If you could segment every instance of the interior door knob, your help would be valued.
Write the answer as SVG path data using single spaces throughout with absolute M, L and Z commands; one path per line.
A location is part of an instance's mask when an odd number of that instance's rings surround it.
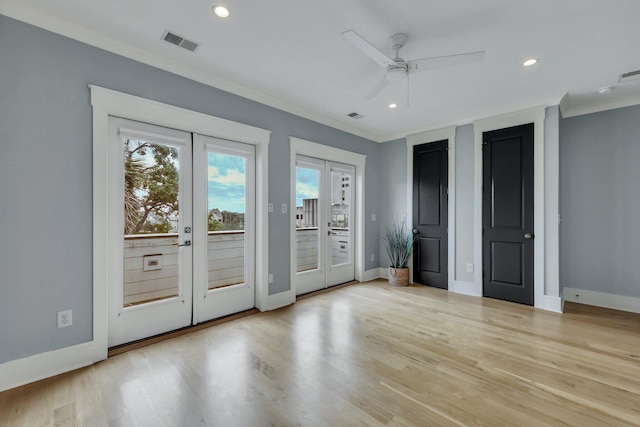
M 533 237 L 534 236 L 530 233 L 525 233 L 524 238 L 527 239 L 532 239 Z
M 412 230 L 413 234 L 419 234 L 419 230 L 416 228 Z

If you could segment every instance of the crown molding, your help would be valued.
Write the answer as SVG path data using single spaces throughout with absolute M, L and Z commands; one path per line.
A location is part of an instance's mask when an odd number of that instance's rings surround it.
M 383 135 L 366 131 L 360 128 L 351 126 L 285 100 L 228 80 L 197 67 L 193 66 L 155 54 L 122 42 L 116 39 L 58 17 L 42 10 L 10 0 L 0 3 L 0 14 L 110 52 L 136 61 L 189 79 L 283 111 L 371 141 L 382 142 L 387 140 Z

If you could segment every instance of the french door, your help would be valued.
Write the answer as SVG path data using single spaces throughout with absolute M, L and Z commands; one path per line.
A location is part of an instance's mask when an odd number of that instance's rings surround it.
M 109 163 L 114 169 L 109 181 L 109 301 L 108 346 L 115 346 L 253 307 L 255 303 L 254 285 L 255 267 L 255 166 L 253 146 L 206 137 L 188 132 L 117 118 L 109 117 Z
M 293 280 L 297 295 L 306 293 L 353 280 L 355 275 L 354 253 L 353 249 L 354 237 L 354 188 L 355 166 L 327 161 L 320 159 L 298 155 L 296 161 L 295 200 L 296 199 L 294 232 L 296 236 L 295 254 L 296 268 Z
M 194 251 L 200 256 L 194 266 L 194 323 L 216 318 L 255 307 L 255 256 L 256 252 L 255 213 L 255 146 L 201 135 L 195 135 L 194 158 L 194 169 L 199 172 L 194 175 L 194 210 L 196 214 L 194 229 L 199 237 L 194 243 Z

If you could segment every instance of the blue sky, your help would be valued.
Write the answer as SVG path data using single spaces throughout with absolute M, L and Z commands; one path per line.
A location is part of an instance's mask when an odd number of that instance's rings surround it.
M 243 157 L 209 152 L 208 155 L 208 210 L 216 208 L 233 212 L 245 213 L 245 175 L 246 161 Z
M 296 206 L 302 206 L 302 199 L 309 199 L 318 198 L 318 189 L 319 171 L 317 170 L 300 167 L 296 167 Z

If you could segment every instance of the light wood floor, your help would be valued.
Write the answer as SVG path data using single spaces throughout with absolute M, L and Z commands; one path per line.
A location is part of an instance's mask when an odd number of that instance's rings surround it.
M 0 394 L 0 425 L 13 427 L 60 426 L 353 426 L 619 426 L 640 425 L 640 316 L 568 303 L 563 315 L 500 301 L 459 295 L 428 287 L 391 288 L 383 281 L 348 286 L 300 301 L 292 306 L 273 312 L 261 313 L 122 354 L 95 365 Z

